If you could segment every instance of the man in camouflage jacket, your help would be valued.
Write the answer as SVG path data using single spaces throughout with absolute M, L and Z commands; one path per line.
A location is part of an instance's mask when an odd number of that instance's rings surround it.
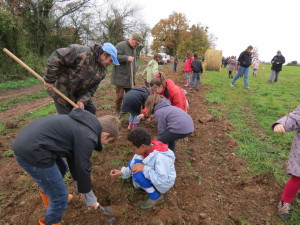
M 80 107 L 94 114 L 96 113 L 96 108 L 91 98 L 96 91 L 101 81 L 105 78 L 107 70 L 106 67 L 112 64 L 119 65 L 117 58 L 117 49 L 110 43 L 104 43 L 104 45 L 102 46 L 95 44 L 91 46 L 85 46 L 77 44 L 73 44 L 65 48 L 58 49 L 52 53 L 49 59 L 44 77 L 45 82 L 44 84 L 48 89 L 49 94 L 53 98 L 58 114 L 67 114 L 72 110 L 72 106 L 52 90 L 54 86 L 66 96 L 74 102 Z
M 136 65 L 136 48 L 142 45 L 143 39 L 142 35 L 139 33 L 134 33 L 130 38 L 117 44 L 116 46 L 118 53 L 117 57 L 119 62 L 120 62 L 120 66 L 114 66 L 111 77 L 111 83 L 116 86 L 116 112 L 119 116 L 120 114 L 122 101 L 125 93 L 129 91 L 133 87 L 135 83 Z

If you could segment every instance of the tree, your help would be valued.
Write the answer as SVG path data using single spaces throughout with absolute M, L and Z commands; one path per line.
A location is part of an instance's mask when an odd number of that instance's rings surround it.
M 166 19 L 162 19 L 152 28 L 151 33 L 153 37 L 153 42 L 151 46 L 151 49 L 156 52 L 160 51 L 160 50 L 162 46 L 165 48 L 165 52 L 170 55 L 175 55 L 179 45 L 182 40 L 182 38 L 187 32 L 189 26 L 188 25 L 187 20 L 184 14 L 175 12 L 174 12 Z

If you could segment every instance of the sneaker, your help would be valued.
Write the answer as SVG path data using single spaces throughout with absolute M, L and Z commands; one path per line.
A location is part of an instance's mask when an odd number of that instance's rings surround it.
M 131 130 L 132 129 L 132 125 L 133 125 L 132 121 L 130 121 L 128 126 L 128 130 Z
M 249 85 L 248 87 L 244 87 L 247 89 L 250 89 Z
M 287 222 L 289 220 L 290 212 L 290 203 L 285 203 L 281 200 L 278 205 L 278 214 L 281 219 Z
M 188 87 L 189 86 L 189 82 L 185 82 L 187 83 L 183 86 Z
M 132 123 L 132 127 L 131 128 L 132 130 L 137 128 L 138 126 L 138 124 L 136 124 Z
M 230 81 L 230 86 L 233 87 L 234 87 L 234 83 L 233 85 Z
M 163 195 L 161 195 L 161 196 L 154 200 L 150 199 L 149 199 L 141 204 L 140 207 L 143 210 L 147 210 L 154 206 L 155 205 L 159 205 L 163 203 L 164 199 Z

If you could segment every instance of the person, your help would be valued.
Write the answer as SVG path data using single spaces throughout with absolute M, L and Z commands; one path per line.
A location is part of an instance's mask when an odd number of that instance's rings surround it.
M 202 63 L 199 59 L 198 57 L 198 53 L 194 53 L 194 60 L 192 62 L 192 68 L 193 72 L 192 79 L 190 86 L 190 90 L 192 90 L 194 87 L 194 83 L 195 79 L 197 79 L 196 88 L 198 91 L 200 84 L 200 77 L 202 72 L 203 74 L 203 68 Z
M 179 62 L 179 56 L 177 52 L 174 58 L 174 66 L 173 69 L 175 73 L 177 70 L 177 66 Z
M 74 107 L 57 94 L 51 89 L 55 87 L 79 106 L 79 108 L 82 108 L 94 114 L 96 113 L 96 108 L 91 98 L 92 98 L 98 87 L 100 82 L 105 78 L 107 72 L 106 68 L 113 63 L 119 65 L 117 58 L 117 49 L 110 43 L 104 43 L 103 46 L 96 44 L 90 46 L 86 46 L 75 44 L 73 44 L 65 48 L 58 49 L 52 53 L 49 59 L 44 77 L 44 84 L 48 89 L 48 93 L 54 100 L 56 108 L 58 114 L 69 114 Z
M 171 105 L 170 101 L 163 97 L 156 94 L 154 94 L 149 96 L 145 104 L 147 111 L 147 116 L 149 117 L 154 114 L 155 120 L 156 118 L 158 129 L 158 136 L 157 140 L 167 144 L 172 151 L 175 151 L 176 140 L 184 138 L 189 136 L 194 130 L 194 126 L 193 121 L 190 115 L 186 112 L 179 108 Z
M 253 76 L 256 76 L 257 75 L 257 71 L 260 64 L 260 60 L 256 58 L 255 58 L 252 63 L 253 71 Z
M 227 66 L 228 74 L 228 78 L 233 78 L 233 77 L 232 73 L 235 67 L 237 62 L 236 61 L 234 56 L 231 56 L 231 57 L 228 62 L 228 68 Z
M 277 56 L 276 54 L 271 61 L 272 65 L 271 69 L 271 73 L 269 81 L 270 83 L 274 82 L 278 82 L 278 80 L 279 74 L 282 69 L 282 66 L 285 62 L 285 57 L 282 55 L 280 50 L 278 50 L 277 52 Z
M 154 76 L 159 72 L 158 69 L 158 62 L 159 64 L 162 60 L 162 56 L 159 54 L 155 54 L 152 60 L 149 61 L 146 68 L 143 73 L 142 76 L 145 76 L 147 74 L 146 80 L 145 81 L 145 85 L 146 87 L 150 87 L 150 83 Z
M 169 149 L 167 145 L 159 141 L 153 140 L 151 142 L 151 137 L 149 131 L 144 128 L 137 128 L 130 132 L 127 137 L 129 144 L 135 154 L 132 159 L 128 163 L 128 167 L 122 167 L 121 170 L 114 169 L 110 171 L 110 176 L 115 177 L 122 176 L 123 180 L 132 177 L 134 187 L 144 189 L 147 193 L 149 197 L 147 201 L 143 202 L 140 206 L 141 209 L 146 210 L 150 209 L 150 208 L 163 202 L 164 200 L 163 194 L 164 194 L 174 185 L 176 177 L 176 173 L 174 164 L 175 160 L 175 154 Z
M 248 81 L 249 65 L 250 67 L 252 60 L 251 55 L 252 49 L 253 51 L 253 46 L 249 45 L 246 50 L 241 53 L 238 59 L 238 64 L 239 64 L 237 73 L 233 79 L 230 83 L 230 84 L 233 88 L 235 83 L 241 76 L 242 75 L 244 75 L 244 84 L 245 88 L 249 88 Z
M 142 46 L 143 36 L 139 33 L 133 33 L 130 38 L 117 44 L 116 47 L 118 51 L 118 56 L 117 56 L 119 63 L 120 61 L 120 66 L 114 66 L 112 71 L 111 78 L 111 83 L 116 86 L 116 101 L 115 99 L 116 114 L 120 117 L 122 101 L 125 93 L 129 91 L 130 89 L 134 87 L 135 83 L 135 75 L 137 70 L 136 57 L 136 49 L 138 46 Z
M 299 131 L 300 127 L 299 121 L 300 119 L 300 105 L 294 111 L 283 117 L 277 121 L 272 125 L 272 130 L 276 133 L 284 133 L 292 131 L 296 131 L 295 137 L 291 147 L 291 150 L 288 162 L 287 173 L 292 176 L 286 183 L 282 194 L 281 199 L 278 205 L 278 215 L 285 221 L 289 220 L 290 210 L 290 205 L 300 188 L 300 147 L 299 143 L 300 135 Z
M 128 129 L 136 129 L 140 121 L 136 118 L 141 114 L 141 109 L 145 108 L 145 103 L 151 91 L 146 87 L 143 87 L 139 88 L 134 88 L 132 89 L 124 95 L 122 112 L 128 112 L 130 113 Z
M 93 150 L 102 151 L 102 145 L 113 141 L 119 136 L 121 123 L 118 118 L 109 115 L 98 118 L 86 110 L 78 108 L 71 111 L 68 115 L 64 114 L 47 116 L 36 120 L 32 122 L 23 129 L 13 141 L 12 146 L 17 163 L 34 179 L 50 203 L 46 208 L 45 217 L 39 219 L 40 224 L 44 224 L 48 225 L 61 223 L 63 213 L 67 209 L 68 197 L 68 191 L 63 179 L 68 167 L 79 192 L 88 207 L 97 209 L 99 204 L 91 188 L 91 173 L 92 165 L 90 160 Z M 67 164 L 64 159 L 62 158 L 66 158 Z
M 187 54 L 187 56 L 184 67 L 184 71 L 186 75 L 186 84 L 183 86 L 188 87 L 189 87 L 190 83 L 190 76 L 193 71 L 192 68 L 191 63 L 193 60 L 193 53 L 190 51 L 188 51 Z

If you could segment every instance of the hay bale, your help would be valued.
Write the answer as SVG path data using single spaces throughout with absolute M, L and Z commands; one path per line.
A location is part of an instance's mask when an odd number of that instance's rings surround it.
M 216 50 L 208 49 L 205 54 L 204 70 L 211 71 L 221 71 L 222 59 L 222 50 Z

